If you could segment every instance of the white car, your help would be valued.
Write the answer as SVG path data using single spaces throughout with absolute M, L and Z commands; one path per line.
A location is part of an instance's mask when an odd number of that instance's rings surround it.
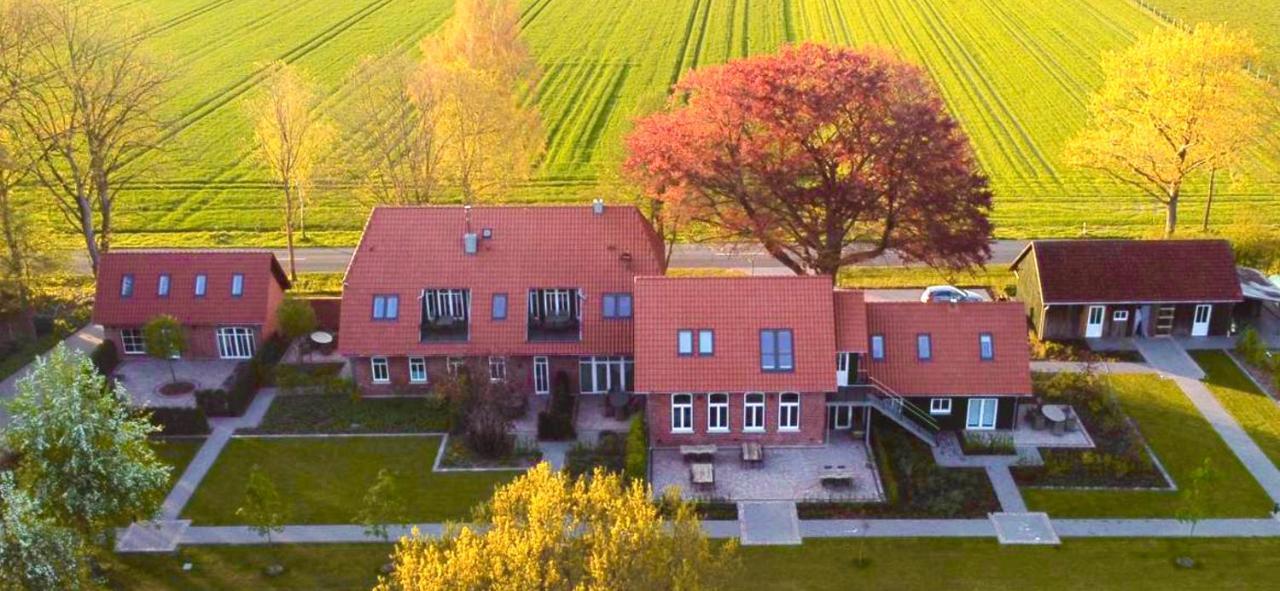
M 966 302 L 977 302 L 985 300 L 979 294 L 953 286 L 947 285 L 927 286 L 920 297 L 920 301 L 925 303 L 936 302 L 947 302 L 951 303 Z

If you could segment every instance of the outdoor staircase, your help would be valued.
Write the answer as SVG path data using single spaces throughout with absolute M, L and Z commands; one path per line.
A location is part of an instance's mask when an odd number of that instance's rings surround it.
M 883 384 L 869 377 L 871 387 L 858 387 L 859 403 L 873 408 L 930 446 L 935 447 L 939 446 L 938 436 L 939 426 L 935 419 Z

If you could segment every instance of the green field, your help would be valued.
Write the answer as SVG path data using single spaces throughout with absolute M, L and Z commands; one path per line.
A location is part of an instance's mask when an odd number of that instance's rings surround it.
M 1186 23 L 1208 22 L 1213 23 L 1222 23 L 1249 30 L 1258 42 L 1262 51 L 1262 69 L 1274 77 L 1280 74 L 1280 4 L 1272 0 L 1233 0 L 1229 1 L 1207 0 L 1145 0 L 1167 17 Z
M 1102 52 L 1121 48 L 1163 24 L 1130 0 L 1084 0 L 1068 3 L 1024 0 L 524 0 L 522 29 L 545 73 L 534 95 L 547 131 L 546 155 L 534 180 L 511 191 L 510 202 L 579 201 L 614 192 L 623 136 L 634 118 L 661 105 L 669 86 L 687 69 L 772 50 L 787 42 L 813 40 L 839 44 L 888 46 L 926 67 L 974 143 L 976 152 L 997 193 L 995 219 L 1000 237 L 1076 235 L 1086 223 L 1090 234 L 1139 235 L 1158 229 L 1162 214 L 1132 191 L 1063 164 L 1063 144 L 1083 123 L 1086 98 L 1100 78 L 1098 59 Z M 299 65 L 326 90 L 322 109 L 336 116 L 346 108 L 353 92 L 346 75 L 363 55 L 416 51 L 416 42 L 448 17 L 452 0 L 302 0 L 279 4 L 244 0 L 114 0 L 149 13 L 146 45 L 161 55 L 175 77 L 165 114 L 172 120 L 165 148 L 136 161 L 152 171 L 120 200 L 117 221 L 123 245 L 222 244 L 280 244 L 278 197 L 250 156 L 250 130 L 244 104 L 263 82 L 263 64 L 279 58 Z M 1219 190 L 1216 219 L 1280 219 L 1280 200 L 1275 199 L 1277 150 L 1260 150 L 1249 173 Z M 353 244 L 363 223 L 364 209 L 340 175 L 333 172 L 307 211 L 312 244 Z M 1192 185 L 1184 202 L 1184 220 L 1194 224 L 1204 188 Z M 336 150 L 327 161 L 343 161 Z

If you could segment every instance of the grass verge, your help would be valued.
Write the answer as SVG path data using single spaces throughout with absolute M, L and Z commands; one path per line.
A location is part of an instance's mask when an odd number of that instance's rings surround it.
M 1217 398 L 1246 431 L 1274 464 L 1280 467 L 1280 406 L 1253 382 L 1226 353 L 1219 351 L 1196 351 L 1191 354 L 1206 374 L 1204 381 Z
M 446 431 L 449 420 L 447 408 L 436 400 L 418 397 L 353 399 L 347 396 L 327 395 L 292 395 L 277 397 L 259 426 L 249 432 L 271 434 L 363 433 L 413 433 Z
M 194 438 L 167 438 L 163 439 L 157 438 L 151 440 L 151 446 L 160 460 L 172 468 L 169 481 L 170 488 L 177 481 L 205 441 L 204 437 Z

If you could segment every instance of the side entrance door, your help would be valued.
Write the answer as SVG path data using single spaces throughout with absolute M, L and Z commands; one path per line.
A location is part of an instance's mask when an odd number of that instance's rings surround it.
M 851 354 L 847 352 L 839 352 L 837 355 L 837 365 L 836 378 L 838 386 L 850 386 Z
M 1209 332 L 1212 306 L 1207 304 L 1200 304 L 1195 307 L 1193 322 L 1191 330 L 1191 336 L 1198 337 L 1207 336 Z
M 1106 310 L 1105 306 L 1089 306 L 1087 310 L 1087 322 L 1085 332 L 1085 338 L 1098 338 L 1102 336 Z

